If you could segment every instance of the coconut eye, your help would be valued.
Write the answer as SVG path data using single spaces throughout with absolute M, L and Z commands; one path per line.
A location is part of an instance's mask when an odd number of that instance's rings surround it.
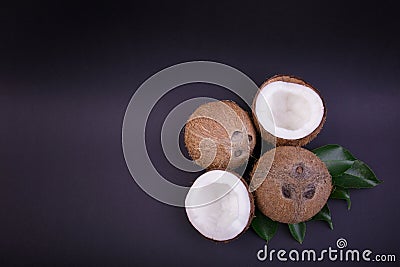
M 231 141 L 234 142 L 238 142 L 242 140 L 243 138 L 243 133 L 239 131 L 234 131 L 231 137 Z
M 285 198 L 289 198 L 290 200 L 291 196 L 291 189 L 289 185 L 283 185 L 282 188 L 282 194 Z
M 307 199 L 312 199 L 314 197 L 315 193 L 315 187 L 314 185 L 310 185 L 305 189 L 307 190 L 303 193 L 303 197 Z
M 300 174 L 303 173 L 303 167 L 302 166 L 298 166 L 296 169 L 296 173 Z
M 248 141 L 251 142 L 252 142 L 253 138 L 251 135 L 248 135 Z
M 236 157 L 240 157 L 242 154 L 242 150 L 237 150 L 234 152 L 234 156 Z
M 298 163 L 300 164 L 295 164 L 292 170 L 292 173 L 294 177 L 299 178 L 303 178 L 305 175 L 305 171 L 304 167 L 305 168 L 303 163 Z

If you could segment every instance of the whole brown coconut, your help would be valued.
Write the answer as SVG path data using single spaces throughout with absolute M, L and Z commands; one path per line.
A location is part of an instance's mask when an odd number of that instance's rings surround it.
M 252 173 L 252 179 L 258 180 L 261 185 L 256 189 L 255 194 L 256 205 L 261 212 L 271 219 L 279 222 L 292 224 L 307 221 L 320 211 L 326 203 L 330 195 L 332 188 L 332 182 L 331 177 L 324 163 L 313 153 L 301 147 L 287 146 L 282 146 L 271 150 L 264 154 L 259 160 L 255 166 Z M 267 175 L 264 170 L 264 166 L 270 166 L 272 160 L 272 165 Z
M 196 164 L 208 169 L 235 169 L 247 162 L 254 148 L 256 140 L 256 133 L 250 118 L 248 114 L 235 103 L 231 101 L 219 101 L 211 102 L 201 105 L 190 117 L 185 126 L 184 142 L 189 154 Z
M 252 107 L 254 120 L 257 128 L 260 132 L 263 139 L 278 146 L 286 145 L 297 146 L 303 146 L 308 143 L 318 135 L 322 128 L 326 119 L 326 113 L 327 111 L 325 103 L 319 91 L 302 79 L 286 75 L 278 75 L 269 79 L 262 84 L 254 99 Z

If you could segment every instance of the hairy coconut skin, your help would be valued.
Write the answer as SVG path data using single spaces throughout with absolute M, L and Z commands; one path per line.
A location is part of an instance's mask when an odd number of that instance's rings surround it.
M 229 170 L 237 168 L 246 162 L 253 151 L 256 141 L 256 132 L 248 114 L 235 103 L 231 101 L 225 100 L 206 103 L 197 108 L 188 120 L 185 126 L 184 142 L 190 156 L 197 164 L 210 170 L 215 169 Z
M 290 146 L 281 146 L 266 152 L 255 165 L 251 175 L 253 179 L 262 181 L 260 186 L 255 190 L 255 199 L 258 209 L 265 215 L 275 221 L 292 224 L 309 220 L 323 208 L 329 198 L 332 188 L 332 179 L 324 163 L 312 152 L 300 147 Z M 264 170 L 264 166 L 270 166 L 272 160 L 272 166 L 267 174 Z
M 317 136 L 322 129 L 326 119 L 327 110 L 325 102 L 320 93 L 320 92 L 308 83 L 301 79 L 293 76 L 285 75 L 276 75 L 263 83 L 257 93 L 253 101 L 252 106 L 253 113 L 252 113 L 256 128 L 260 133 L 263 139 L 270 143 L 275 144 L 278 146 L 303 146 L 307 144 Z M 255 111 L 255 106 L 257 98 L 260 93 L 261 89 L 268 84 L 272 83 L 279 81 L 298 84 L 309 88 L 316 92 L 322 100 L 324 108 L 324 112 L 323 117 L 319 125 L 313 132 L 306 136 L 302 138 L 298 139 L 287 139 L 276 137 L 272 134 L 265 130 L 258 121 L 257 115 Z

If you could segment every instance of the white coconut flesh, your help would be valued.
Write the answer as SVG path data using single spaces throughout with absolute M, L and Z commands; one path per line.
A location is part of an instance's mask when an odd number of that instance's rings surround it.
M 261 88 L 256 100 L 255 107 L 255 112 L 259 123 L 265 130 L 277 137 L 292 140 L 302 138 L 309 135 L 319 126 L 324 114 L 324 105 L 320 96 L 312 89 L 303 85 L 287 82 L 277 81 L 268 84 Z
M 248 193 L 248 189 L 238 177 L 232 173 L 220 170 L 212 170 L 198 177 L 188 192 L 185 202 L 186 213 L 191 224 L 205 237 L 218 241 L 226 241 L 234 238 L 244 231 L 249 222 L 251 211 L 251 201 Z

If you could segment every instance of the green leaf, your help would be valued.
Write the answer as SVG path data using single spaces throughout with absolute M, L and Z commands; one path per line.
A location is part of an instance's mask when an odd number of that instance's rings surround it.
M 333 225 L 330 211 L 328 205 L 329 204 L 325 204 L 325 205 L 311 220 L 315 221 L 316 220 L 321 220 L 327 222 L 330 228 L 333 229 Z
M 354 163 L 354 161 L 348 160 L 330 160 L 328 161 L 324 161 L 325 165 L 326 165 L 331 176 L 337 176 L 342 174 L 346 171 L 351 168 L 351 167 Z
M 348 208 L 349 211 L 351 207 L 351 202 L 349 190 L 338 186 L 336 186 L 332 192 L 330 196 L 330 198 L 335 199 L 341 199 L 346 200 Z
M 301 244 L 303 241 L 305 236 L 306 230 L 306 226 L 305 222 L 301 222 L 297 224 L 288 224 L 289 229 L 291 234 L 293 238 L 299 242 Z
M 332 177 L 334 185 L 342 187 L 346 189 L 351 188 L 371 188 L 381 183 L 381 181 L 377 179 L 375 175 L 369 167 L 364 163 L 358 160 L 356 160 L 350 169 L 346 170 L 342 175 Z
M 329 144 L 313 150 L 312 152 L 316 154 L 323 162 L 335 160 L 333 161 L 342 160 L 346 160 L 353 161 L 357 159 L 346 149 L 338 145 L 334 144 Z
M 261 213 L 257 208 L 255 211 L 255 217 L 252 222 L 252 227 L 257 234 L 262 238 L 267 241 L 267 242 L 271 240 L 275 234 L 278 228 L 278 222 L 272 220 L 266 216 Z

